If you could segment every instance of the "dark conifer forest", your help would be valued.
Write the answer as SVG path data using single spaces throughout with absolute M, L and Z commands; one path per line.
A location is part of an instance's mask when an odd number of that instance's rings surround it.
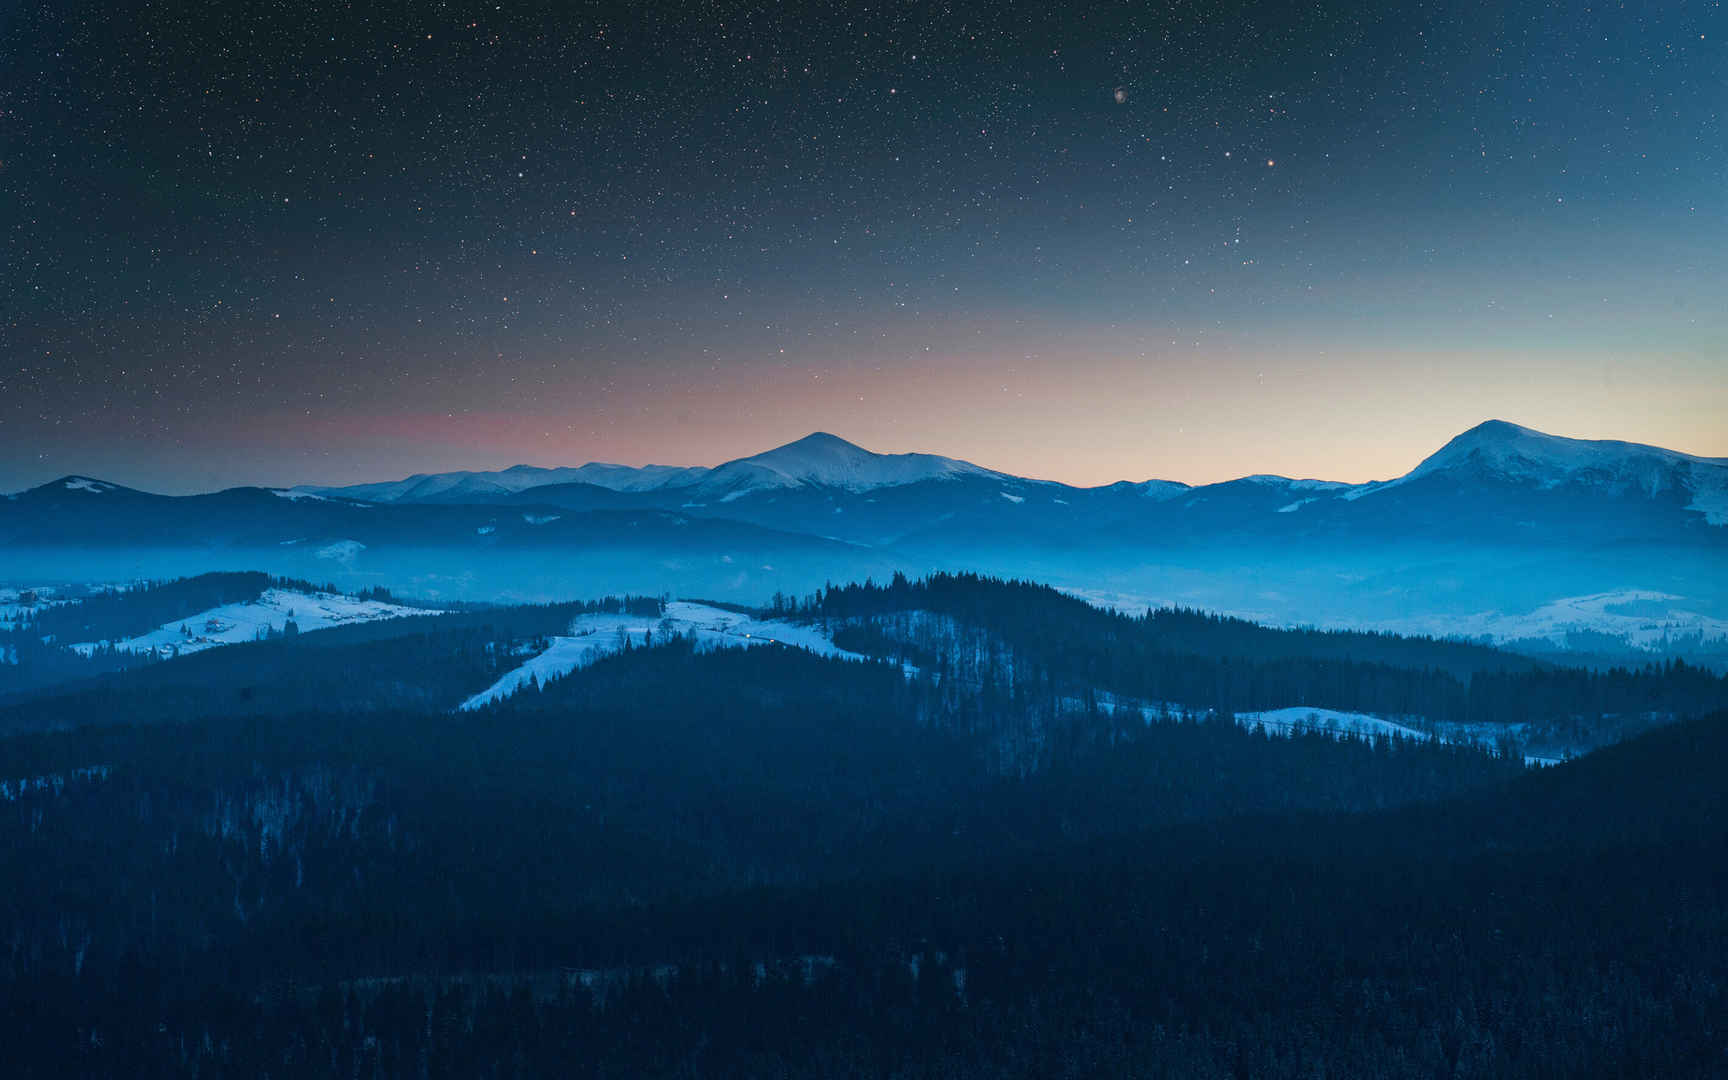
M 1038 585 L 942 575 L 777 599 L 755 625 L 820 629 L 847 652 L 829 658 L 782 646 L 718 647 L 674 626 L 665 597 L 412 615 L 141 662 L 15 693 L 0 709 L 0 1016 L 10 1076 L 893 1077 L 1710 1075 L 1728 1068 L 1725 680 L 1675 663 L 1634 671 L 1564 669 L 1469 645 L 1374 635 L 1279 631 L 1190 611 L 1102 612 Z M 590 663 L 479 708 L 454 707 L 591 616 L 635 619 L 652 628 Z M 269 582 L 239 575 L 95 597 L 51 618 L 122 628 Z M 1403 716 L 1409 735 L 1238 722 L 1235 711 L 1293 704 Z M 1527 768 L 1520 741 L 1568 724 L 1593 751 L 1554 767 Z

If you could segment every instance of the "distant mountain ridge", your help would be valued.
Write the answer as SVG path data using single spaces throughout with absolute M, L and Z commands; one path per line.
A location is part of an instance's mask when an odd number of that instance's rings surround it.
M 480 536 L 495 544 L 518 534 L 535 547 L 569 534 L 575 516 L 609 512 L 688 531 L 681 514 L 881 550 L 923 553 L 954 566 L 954 556 L 997 546 L 1074 550 L 1316 545 L 1339 549 L 1427 542 L 1580 548 L 1610 544 L 1718 543 L 1728 535 L 1728 462 L 1639 444 L 1561 438 L 1502 421 L 1489 421 L 1458 435 L 1400 478 L 1359 484 L 1258 474 L 1196 487 L 1159 479 L 1086 488 L 1005 474 L 967 461 L 926 453 L 877 454 L 826 432 L 710 468 L 592 463 L 574 468 L 513 467 L 502 471 L 417 474 L 398 481 L 342 487 L 243 488 L 187 497 L 157 496 L 86 476 L 69 476 L 5 498 L 15 511 L 0 514 L 0 546 L 84 531 L 105 531 L 111 544 L 127 533 L 126 522 L 154 516 L 164 520 L 133 530 L 139 543 L 161 529 L 240 542 L 295 544 L 325 536 L 333 541 Z M 18 517 L 20 504 L 55 513 L 35 521 Z M 377 519 L 354 510 L 400 510 Z
M 788 444 L 712 467 L 647 465 L 639 467 L 602 463 L 553 468 L 519 465 L 501 471 L 418 474 L 396 481 L 344 486 L 298 486 L 294 492 L 380 502 L 532 501 L 535 489 L 578 484 L 620 493 L 679 492 L 683 500 L 735 501 L 753 494 L 815 488 L 856 494 L 936 480 L 992 480 L 1075 491 L 1134 490 L 1159 501 L 1227 490 L 1230 485 L 1250 484 L 1296 494 L 1301 503 L 1287 502 L 1277 509 L 1288 514 L 1335 498 L 1351 502 L 1423 479 L 1441 477 L 1550 491 L 1569 486 L 1623 496 L 1689 495 L 1685 508 L 1702 514 L 1709 525 L 1728 525 L 1728 458 L 1709 458 L 1642 444 L 1554 436 L 1502 420 L 1490 420 L 1458 435 L 1403 476 L 1384 481 L 1353 483 L 1262 474 L 1196 487 L 1170 480 L 1122 481 L 1092 489 L 1019 477 L 958 459 L 927 453 L 880 454 L 821 431 Z M 72 476 L 65 481 L 103 482 Z
M 1728 663 L 1719 628 L 1728 622 L 1728 461 L 1630 443 L 1559 438 L 1500 420 L 1464 431 L 1399 478 L 1360 484 L 1259 474 L 1196 487 L 1161 479 L 1084 488 L 1017 476 L 936 454 L 877 454 L 825 432 L 711 468 L 609 465 L 425 475 L 354 487 L 240 488 L 182 498 L 150 494 L 87 476 L 70 476 L 0 499 L 0 562 L 14 579 L 109 581 L 244 568 L 437 598 L 553 599 L 589 593 L 665 591 L 758 603 L 777 591 L 801 593 L 831 580 L 954 569 L 1027 577 L 1139 604 L 1186 604 L 1288 625 L 1419 626 L 1429 633 L 1507 634 L 1543 611 L 1541 637 L 1559 647 L 1635 656 L 1651 642 L 1692 642 L 1690 656 Z M 1608 596 L 1659 597 L 1599 611 L 1580 600 Z
M 335 487 L 299 485 L 289 491 L 319 495 L 337 495 L 369 502 L 451 502 L 498 497 L 541 486 L 572 483 L 582 483 L 617 491 L 640 491 L 685 483 L 706 473 L 708 469 L 653 465 L 634 467 L 609 463 L 594 462 L 575 467 L 544 467 L 518 465 L 494 472 L 463 471 L 434 474 L 415 474 L 401 480 Z

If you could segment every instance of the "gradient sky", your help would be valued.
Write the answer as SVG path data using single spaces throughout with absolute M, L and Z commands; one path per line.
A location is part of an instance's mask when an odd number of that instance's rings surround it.
M 374 4 L 0 1 L 0 491 L 76 472 L 170 493 L 249 483 L 346 482 L 528 462 L 715 463 L 825 429 L 877 450 L 935 450 L 1017 473 L 1086 484 L 1157 476 L 1200 483 L 1260 471 L 1354 481 L 1398 475 L 1459 431 L 1493 416 L 1560 434 L 1645 442 L 1728 456 L 1728 14 L 1718 2 L 1613 6 L 1341 3 L 1017 4 Z

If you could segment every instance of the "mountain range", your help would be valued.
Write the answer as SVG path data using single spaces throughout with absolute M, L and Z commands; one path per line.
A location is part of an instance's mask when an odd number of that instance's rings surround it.
M 1563 438 L 1495 419 L 1458 435 L 1408 473 L 1391 480 L 1356 484 L 1260 474 L 1198 487 L 1171 480 L 1126 481 L 1088 488 L 1020 477 L 956 459 L 924 453 L 878 454 L 821 431 L 786 445 L 710 468 L 592 463 L 574 468 L 545 469 L 522 465 L 491 473 L 418 474 L 400 481 L 337 487 L 300 486 L 290 494 L 346 498 L 378 503 L 477 503 L 541 504 L 583 509 L 624 506 L 702 510 L 746 520 L 765 518 L 785 525 L 786 509 L 767 508 L 814 495 L 837 507 L 861 499 L 864 505 L 904 499 L 900 489 L 949 505 L 933 516 L 942 521 L 973 494 L 987 494 L 986 504 L 1074 506 L 1079 499 L 1112 517 L 1131 518 L 1140 506 L 1168 504 L 1166 515 L 1206 518 L 1205 529 L 1236 512 L 1253 519 L 1264 511 L 1292 515 L 1269 526 L 1276 531 L 1300 533 L 1346 514 L 1362 519 L 1387 516 L 1394 502 L 1401 511 L 1445 493 L 1478 499 L 1490 489 L 1527 498 L 1562 499 L 1656 511 L 1667 519 L 1657 524 L 1629 523 L 1622 514 L 1607 532 L 1648 530 L 1655 537 L 1692 525 L 1728 526 L 1728 459 L 1706 458 L 1641 444 Z M 890 544 L 903 541 L 934 522 L 912 520 L 895 529 L 885 509 L 873 515 L 889 530 L 878 536 L 848 520 L 841 529 L 853 542 Z
M 760 600 L 772 591 L 803 592 L 830 580 L 958 567 L 1049 580 L 1085 595 L 1124 605 L 1181 602 L 1278 622 L 1444 631 L 1445 619 L 1534 612 L 1563 599 L 1628 595 L 1644 642 L 1702 634 L 1728 616 L 1728 462 L 1640 444 L 1562 438 L 1496 419 L 1462 432 L 1402 477 L 1361 484 L 1260 475 L 1198 486 L 1158 479 L 1082 487 L 1023 477 L 935 454 L 877 454 L 825 432 L 710 468 L 605 464 L 430 474 L 346 487 L 241 488 L 183 497 L 155 495 L 91 477 L 70 476 L 0 499 L 0 546 L 16 575 L 88 580 L 249 568 L 393 588 L 434 598 L 538 599 L 627 589 Z M 1616 634 L 1615 623 L 1575 627 Z M 1568 632 L 1543 631 L 1555 647 Z

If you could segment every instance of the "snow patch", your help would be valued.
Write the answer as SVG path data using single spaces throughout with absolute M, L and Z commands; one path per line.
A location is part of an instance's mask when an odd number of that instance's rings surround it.
M 315 557 L 342 562 L 348 562 L 356 558 L 367 546 L 359 541 L 348 539 L 334 542 L 320 548 L 315 553 Z
M 1002 498 L 1014 504 L 1022 504 L 1025 500 L 1025 496 L 1015 495 L 1005 491 L 999 492 Z
M 71 477 L 65 480 L 64 486 L 66 490 L 83 491 L 98 493 L 114 490 L 114 485 L 83 477 Z

